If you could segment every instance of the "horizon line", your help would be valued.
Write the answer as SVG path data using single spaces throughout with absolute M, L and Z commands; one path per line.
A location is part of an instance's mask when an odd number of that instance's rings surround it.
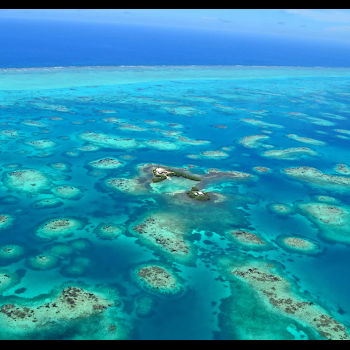
M 0 67 L 0 71 L 15 70 L 26 70 L 32 69 L 30 70 L 41 69 L 55 69 L 78 68 L 132 68 L 143 67 L 147 68 L 172 67 L 184 68 L 197 67 L 229 67 L 234 68 L 232 67 L 255 68 L 306 68 L 310 69 L 315 68 L 338 69 L 345 69 L 350 68 L 350 66 L 339 67 L 323 66 L 306 66 L 278 65 L 236 65 L 192 65 L 188 64 L 186 65 L 99 65 L 77 66 L 71 65 L 73 66 L 55 66 L 33 67 Z

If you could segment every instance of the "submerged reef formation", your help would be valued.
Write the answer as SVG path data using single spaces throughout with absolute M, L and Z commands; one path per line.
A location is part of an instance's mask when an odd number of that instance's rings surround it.
M 200 155 L 196 154 L 189 154 L 185 156 L 192 159 L 200 159 L 201 158 Z
M 250 248 L 262 248 L 266 247 L 267 243 L 255 234 L 247 231 L 245 230 L 236 229 L 231 231 L 227 233 L 227 236 L 232 239 L 238 243 Z
M 183 125 L 175 123 L 169 123 L 171 124 L 167 124 L 167 126 L 175 128 L 183 128 Z
M 215 159 L 220 158 L 226 158 L 230 155 L 222 151 L 218 150 L 215 151 L 207 151 L 201 152 L 201 156 L 205 157 L 206 158 L 211 158 Z
M 221 125 L 213 125 L 211 126 L 217 128 L 222 129 L 227 129 L 227 126 Z
M 37 127 L 46 127 L 49 125 L 39 122 L 40 121 L 30 120 L 26 120 L 22 122 L 23 125 Z
M 277 159 L 288 160 L 298 160 L 302 158 L 304 156 L 319 156 L 319 154 L 315 151 L 309 148 L 305 147 L 300 147 L 298 148 L 290 148 L 286 149 L 274 150 L 266 151 L 262 153 L 263 156 Z
M 308 239 L 292 236 L 280 236 L 278 237 L 277 238 L 277 243 L 283 248 L 289 251 L 300 253 L 311 254 L 315 254 L 320 252 L 320 246 L 317 244 Z
M 75 158 L 80 156 L 80 152 L 76 151 L 66 151 L 68 152 L 64 152 L 63 155 L 70 158 Z
M 16 130 L 10 129 L 12 130 L 2 130 L 1 132 L 1 136 L 3 136 L 11 138 L 15 138 L 19 137 L 18 131 Z
M 165 254 L 178 262 L 186 264 L 190 264 L 196 259 L 196 253 L 194 248 L 192 245 L 185 237 L 188 232 L 181 217 L 173 213 L 158 212 L 152 214 L 144 219 L 142 222 L 131 228 L 131 233 L 140 238 L 143 243 Z
M 101 149 L 101 147 L 94 145 L 84 145 L 86 146 L 77 147 L 78 152 L 79 151 L 86 152 L 92 152 L 97 151 Z
M 338 173 L 339 173 L 343 175 L 350 175 L 350 167 L 349 169 L 348 165 L 344 164 L 337 164 L 335 168 L 333 169 Z
M 330 175 L 324 173 L 315 168 L 306 166 L 287 168 L 282 170 L 282 173 L 288 176 L 306 183 L 309 185 L 311 185 L 323 188 L 330 190 L 343 191 L 350 192 L 350 178 L 342 176 Z
M 66 185 L 67 186 L 59 186 L 52 189 L 51 192 L 57 197 L 64 199 L 78 199 L 82 197 L 83 193 L 80 189 L 75 187 Z
M 63 202 L 57 198 L 46 198 L 34 202 L 32 203 L 32 207 L 36 209 L 44 209 L 55 208 L 60 206 L 63 205 Z
M 97 315 L 101 314 L 114 305 L 113 301 L 107 299 L 103 296 L 75 286 L 71 286 L 64 289 L 54 298 L 48 302 L 40 302 L 18 305 L 12 303 L 2 305 L 0 315 L 0 319 L 1 323 L 10 333 L 15 332 L 17 336 L 22 337 L 30 336 L 32 332 L 41 332 L 40 338 L 44 338 L 49 336 L 48 332 L 52 331 L 59 332 L 65 332 L 71 328 L 72 330 L 78 326 L 78 322 L 85 322 L 89 318 L 95 317 L 96 322 L 100 323 L 102 319 L 96 318 Z
M 118 113 L 118 111 L 107 109 L 103 110 L 98 110 L 97 113 L 109 113 L 107 114 L 112 113 Z
M 56 121 L 64 120 L 64 118 L 58 117 L 47 117 L 49 120 Z
M 308 117 L 304 118 L 308 121 L 316 125 L 327 126 L 333 126 L 337 124 L 329 121 L 319 118 L 313 117 L 308 116 Z
M 336 135 L 334 136 L 340 139 L 350 140 L 350 137 L 343 135 Z
M 135 156 L 129 155 L 125 154 L 127 155 L 121 155 L 120 158 L 124 159 L 128 159 L 128 160 L 136 158 Z
M 63 265 L 60 271 L 60 272 L 63 276 L 74 277 L 82 276 L 86 274 L 89 270 L 89 269 L 93 264 L 92 260 L 86 257 L 81 256 L 77 256 L 79 257 L 76 257 L 71 261 L 67 264 Z
M 101 182 L 103 188 L 109 190 L 115 190 L 123 192 L 130 194 L 137 195 L 149 193 L 149 183 L 152 178 L 152 170 L 155 165 L 153 164 L 138 164 L 137 169 L 138 175 L 131 178 L 112 178 L 105 180 Z
M 132 124 L 120 124 L 118 127 L 118 129 L 124 130 L 141 131 L 146 131 L 147 129 L 140 127 L 137 126 Z
M 6 205 L 10 205 L 17 204 L 19 202 L 19 198 L 15 196 L 9 195 L 8 196 L 2 197 L 0 197 L 0 204 Z
M 350 130 L 344 129 L 334 129 L 334 131 L 345 134 L 350 135 Z
M 43 140 L 39 140 L 31 141 L 24 142 L 24 144 L 34 147 L 35 149 L 39 149 L 39 150 L 43 149 L 47 149 L 52 148 L 58 145 L 57 144 L 57 143 L 53 141 L 44 139 Z
M 183 143 L 185 144 L 196 145 L 200 146 L 198 145 L 210 144 L 211 142 L 212 141 L 204 140 L 196 140 L 190 139 L 186 137 L 180 136 L 182 137 L 177 137 L 177 142 Z
M 68 242 L 69 245 L 75 250 L 80 252 L 87 251 L 91 248 L 91 244 L 89 240 L 85 239 L 76 239 Z
M 100 171 L 91 171 L 87 173 L 89 176 L 96 177 L 102 177 L 106 175 L 106 174 Z
M 14 218 L 12 215 L 6 214 L 0 214 L 0 231 L 3 230 L 10 228 L 13 224 Z
M 296 202 L 295 205 L 298 210 L 298 212 L 305 216 L 319 228 L 322 237 L 330 241 L 348 244 L 350 244 L 350 208 L 347 206 L 331 204 L 332 203 L 324 203 L 309 201 L 311 202 Z
M 199 154 L 187 154 L 186 157 L 193 159 L 214 159 L 218 160 L 222 159 L 227 158 L 230 156 L 229 154 L 220 150 L 215 150 L 217 151 L 206 151 L 202 152 Z M 232 149 L 227 147 L 222 147 L 222 149 L 228 151 Z
M 52 152 L 39 152 L 41 153 L 37 153 L 32 157 L 39 158 L 45 158 L 49 157 L 54 156 L 54 153 Z
M 154 292 L 158 294 L 165 295 L 176 295 L 183 292 L 183 287 L 179 279 L 170 269 L 160 265 L 156 264 L 146 264 L 141 266 L 137 267 L 132 271 L 132 275 L 136 282 L 143 287 L 148 291 Z
M 129 179 L 127 178 L 114 178 L 106 180 L 105 179 L 104 184 L 108 187 L 106 188 L 111 188 L 111 189 L 132 194 L 141 194 L 144 188 L 143 184 L 138 180 L 140 179 L 134 178 Z
M 161 109 L 173 114 L 184 115 L 190 117 L 195 114 L 201 114 L 206 113 L 190 106 L 177 106 L 175 107 L 161 107 Z
M 54 170 L 57 170 L 65 172 L 71 171 L 70 170 L 71 165 L 67 163 L 61 162 L 54 162 L 56 163 L 51 163 L 47 165 Z
M 21 246 L 14 244 L 11 244 L 0 247 L 0 263 L 2 266 L 2 262 L 1 260 L 2 258 L 3 262 L 7 262 L 11 263 L 20 260 L 23 256 L 25 252 L 25 249 Z
M 86 266 L 79 264 L 74 263 L 70 263 L 70 264 L 62 266 L 60 272 L 63 276 L 72 277 L 77 277 L 84 276 L 86 272 L 87 268 Z
M 57 257 L 64 258 L 69 256 L 73 254 L 74 252 L 74 248 L 65 243 L 57 243 L 51 245 L 45 249 L 45 254 L 48 254 Z
M 259 167 L 254 167 L 253 170 L 258 173 L 266 173 L 271 171 L 271 169 L 266 167 L 258 166 Z
M 115 169 L 123 165 L 124 164 L 120 161 L 112 157 L 105 157 L 91 162 L 88 164 L 95 168 L 100 169 Z
M 132 138 L 117 138 L 117 137 L 102 133 L 96 133 L 89 131 L 82 133 L 77 136 L 84 141 L 100 146 L 110 148 L 121 149 L 125 149 L 136 148 L 139 146 L 139 142 Z
M 268 123 L 264 122 L 260 120 L 252 119 L 248 118 L 244 118 L 239 120 L 245 123 L 260 127 L 267 128 L 271 127 L 274 128 L 284 128 L 284 126 L 276 124 Z
M 267 205 L 268 210 L 269 210 L 273 213 L 282 216 L 286 216 L 291 214 L 294 212 L 292 207 L 286 204 L 278 203 L 271 203 Z
M 327 144 L 326 142 L 320 141 L 315 139 L 304 137 L 299 136 L 295 134 L 288 134 L 287 137 L 297 141 L 300 142 L 310 144 L 317 146 L 323 146 Z
M 205 174 L 202 179 L 202 184 L 212 183 L 219 182 L 232 181 L 239 182 L 243 182 L 255 179 L 256 177 L 248 173 L 241 172 L 233 170 L 227 171 L 222 171 L 216 168 L 208 168 L 210 169 L 206 169 Z
M 4 174 L 2 179 L 3 183 L 8 189 L 13 190 L 20 192 L 33 193 L 37 193 L 44 189 L 45 189 L 49 186 L 50 182 L 47 176 L 40 172 L 36 170 L 32 169 L 25 169 L 20 170 L 12 171 Z
M 59 219 L 54 219 L 44 222 L 36 231 L 36 236 L 40 238 L 47 239 L 56 239 L 60 237 L 67 237 L 73 235 L 74 231 L 83 228 L 83 223 L 79 220 L 72 218 L 57 218 Z
M 276 339 L 279 332 L 273 331 L 274 326 L 280 324 L 286 324 L 294 322 L 299 326 L 307 325 L 309 334 L 315 339 L 321 339 L 346 340 L 350 339 L 349 334 L 345 326 L 336 321 L 328 312 L 321 307 L 297 294 L 290 281 L 283 277 L 275 265 L 269 262 L 244 258 L 231 258 L 223 257 L 218 260 L 218 266 L 221 272 L 230 282 L 232 290 L 235 290 L 237 283 L 241 283 L 245 291 L 245 295 L 241 294 L 241 299 L 249 295 L 256 308 L 260 308 L 259 312 L 255 311 L 255 316 L 248 314 L 252 311 L 248 305 L 244 316 L 239 323 L 232 321 L 235 326 L 235 332 L 239 333 L 240 338 L 247 339 Z M 272 321 L 273 318 L 277 320 L 271 324 L 272 329 L 266 326 L 267 321 Z M 231 309 L 226 314 L 227 319 L 232 317 L 230 313 Z M 250 317 L 253 317 L 254 322 L 250 322 Z M 241 304 L 244 300 L 238 300 Z
M 18 163 L 12 163 L 8 164 L 5 164 L 1 166 L 8 169 L 13 169 L 11 170 L 16 169 L 22 167 L 22 165 Z
M 19 283 L 20 279 L 18 275 L 16 273 L 10 272 L 6 270 L 0 269 L 0 293 L 4 292 L 6 290 L 11 288 Z
M 41 103 L 37 103 L 36 106 L 38 108 L 47 110 L 51 110 L 59 112 L 67 112 L 71 113 L 68 108 L 62 105 L 48 104 Z
M 290 114 L 294 112 L 288 112 L 286 114 L 295 119 L 304 120 L 305 122 L 309 122 L 316 125 L 327 126 L 333 126 L 337 124 L 330 121 L 315 117 L 311 117 L 303 113 L 299 113 L 295 112 L 292 114 Z
M 136 298 L 136 313 L 138 317 L 144 318 L 152 316 L 154 314 L 154 310 L 157 305 L 157 304 L 156 300 L 152 297 L 147 295 L 141 295 Z
M 321 112 L 323 113 L 320 113 L 322 116 L 327 118 L 339 120 L 345 120 L 348 118 L 331 113 Z
M 55 268 L 58 264 L 58 258 L 52 255 L 46 254 L 40 254 L 33 257 L 29 258 L 27 263 L 30 268 L 38 270 L 46 270 Z
M 322 195 L 317 195 L 313 197 L 316 200 L 322 202 L 334 203 L 338 203 L 339 201 L 335 198 L 330 196 Z
M 102 122 L 103 121 L 107 123 L 119 123 L 121 122 L 120 118 L 113 117 L 109 117 L 107 118 L 102 118 Z
M 153 139 L 145 142 L 145 146 L 147 147 L 154 148 L 160 150 L 165 150 L 172 151 L 180 149 L 180 145 L 175 142 L 164 141 L 162 140 Z
M 242 140 L 237 141 L 245 147 L 250 148 L 255 148 L 262 147 L 263 145 L 261 141 L 269 139 L 270 137 L 266 135 L 249 135 L 251 136 L 246 136 L 241 139 Z
M 118 238 L 123 231 L 123 229 L 121 226 L 117 226 L 112 223 L 108 223 L 106 224 L 102 223 L 96 227 L 94 231 L 97 236 L 102 239 L 109 240 L 115 239 Z

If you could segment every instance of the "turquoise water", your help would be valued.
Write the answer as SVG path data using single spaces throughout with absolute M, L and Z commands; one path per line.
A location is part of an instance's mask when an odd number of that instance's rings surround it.
M 350 262 L 349 246 L 335 236 L 333 240 L 327 239 L 320 226 L 296 209 L 296 201 L 311 202 L 316 195 L 332 196 L 346 209 L 350 204 L 347 189 L 315 185 L 288 177 L 280 171 L 289 167 L 309 166 L 330 175 L 349 177 L 335 171 L 336 164 L 350 164 L 349 139 L 337 137 L 350 135 L 335 130 L 349 130 L 350 69 L 341 68 L 240 67 L 103 67 L 15 69 L 1 70 L 0 97 L 1 185 L 0 189 L 1 213 L 13 216 L 13 225 L 0 231 L 0 246 L 17 245 L 26 249 L 15 261 L 0 259 L 0 270 L 18 277 L 8 288 L 1 289 L 0 305 L 12 303 L 28 307 L 50 301 L 66 286 L 78 286 L 107 298 L 113 294 L 114 306 L 99 314 L 72 320 L 65 318 L 46 324 L 39 323 L 34 330 L 22 323 L 10 328 L 3 317 L 0 339 L 241 339 L 265 337 L 275 339 L 324 339 L 307 321 L 266 305 L 263 297 L 252 287 L 239 280 L 229 280 L 218 266 L 224 257 L 276 264 L 279 275 L 292 283 L 292 294 L 320 306 L 330 316 L 346 327 L 350 327 L 349 276 L 346 268 Z M 165 218 L 165 226 L 174 224 L 193 249 L 191 259 L 181 259 L 140 238 L 132 228 L 152 215 Z M 135 266 L 162 263 L 181 280 L 183 292 L 175 297 L 146 289 L 131 276 Z M 139 169 L 145 163 L 183 169 L 204 179 L 199 185 L 213 195 L 211 201 L 200 203 L 187 199 L 186 189 L 194 184 L 190 180 L 176 179 L 150 185 L 151 175 Z M 54 253 L 58 262 L 46 270 L 38 270 L 30 262 L 32 257 L 46 253 L 57 243 L 69 244 L 76 239 L 83 239 L 89 244 L 86 250 L 73 249 L 67 256 Z M 77 219 L 83 227 L 66 236 L 44 240 L 38 238 L 37 229 L 48 220 L 67 217 Z M 13 187 L 5 179 L 13 170 L 35 169 L 49 179 L 37 192 L 31 185 Z M 277 242 L 280 235 L 310 239 L 320 247 L 315 255 L 286 249 Z M 256 234 L 267 243 L 266 249 L 259 249 L 234 242 L 227 233 L 235 229 L 242 229 Z M 319 155 L 297 157 L 291 160 L 263 156 L 267 150 L 308 147 Z M 106 186 L 106 180 L 113 179 L 141 179 L 131 192 L 123 192 Z M 126 140 L 115 146 L 82 139 L 81 135 L 88 131 Z M 206 177 L 210 168 L 252 174 L 252 180 L 241 182 L 221 174 L 215 178 Z M 93 169 L 89 163 L 104 157 L 113 157 L 123 163 L 115 169 Z M 52 188 L 66 185 L 78 188 L 82 192 L 75 198 L 55 197 Z M 140 296 L 149 296 L 154 302 L 151 312 L 146 318 L 137 313 L 137 301 Z M 100 224 L 117 226 L 122 234 L 106 241 L 95 230 Z M 262 134 L 270 137 L 254 147 L 246 147 L 239 142 L 243 137 Z M 267 208 L 270 203 L 283 203 L 294 209 L 292 215 L 278 215 Z M 39 209 L 32 204 L 38 200 L 59 198 L 59 205 Z M 48 140 L 56 142 L 53 148 L 39 149 L 25 143 L 36 140 Z M 66 272 L 81 257 L 90 259 L 76 275 Z M 324 145 L 303 143 L 286 136 L 291 134 L 323 141 Z M 205 157 L 205 151 L 223 151 L 227 157 Z M 67 171 L 50 168 L 51 163 L 66 163 Z M 270 124 L 263 127 L 246 123 L 245 118 Z M 205 140 L 210 142 L 195 145 L 182 140 L 181 136 L 191 140 Z M 256 332 L 247 336 L 252 325 L 265 329 L 263 334 Z M 152 144 L 149 140 L 167 141 L 167 148 Z M 257 173 L 253 167 L 268 167 L 271 172 Z M 123 330 L 116 335 L 108 328 L 112 324 Z M 79 150 L 80 146 L 99 146 L 93 151 Z M 21 123 L 28 120 L 43 123 L 39 124 Z M 110 122 L 105 118 L 120 118 Z

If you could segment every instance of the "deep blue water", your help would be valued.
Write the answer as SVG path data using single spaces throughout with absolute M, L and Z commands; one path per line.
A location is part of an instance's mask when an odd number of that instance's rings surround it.
M 312 40 L 283 38 L 194 29 L 170 28 L 151 26 L 140 26 L 121 24 L 109 24 L 62 21 L 0 19 L 0 68 L 17 67 L 89 66 L 108 65 L 253 65 L 350 67 L 350 47 L 343 44 Z

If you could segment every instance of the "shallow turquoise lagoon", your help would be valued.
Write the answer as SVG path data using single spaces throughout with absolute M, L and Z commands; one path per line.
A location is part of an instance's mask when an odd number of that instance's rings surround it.
M 350 201 L 350 173 L 345 165 L 350 166 L 350 68 L 258 67 L 103 67 L 11 69 L 0 70 L 0 305 L 1 339 L 349 339 L 350 325 L 349 277 Z M 152 168 L 157 166 L 176 169 L 201 178 L 200 183 L 179 177 L 152 184 Z M 302 246 L 287 250 L 281 242 L 283 237 L 295 237 L 318 245 L 313 253 Z M 191 199 L 185 194 L 194 185 L 212 195 L 210 201 L 202 202 Z M 132 271 L 141 266 L 161 266 L 153 276 L 135 276 Z M 92 162 L 107 158 L 121 161 L 120 167 L 90 166 Z M 298 174 L 290 177 L 284 172 L 285 168 L 298 168 Z M 317 169 L 320 175 L 305 176 L 309 168 Z M 82 288 L 71 298 L 67 287 Z M 300 203 L 310 204 L 310 211 L 305 211 Z M 233 237 L 233 230 L 240 230 L 240 236 Z M 254 139 L 255 134 L 269 137 Z

